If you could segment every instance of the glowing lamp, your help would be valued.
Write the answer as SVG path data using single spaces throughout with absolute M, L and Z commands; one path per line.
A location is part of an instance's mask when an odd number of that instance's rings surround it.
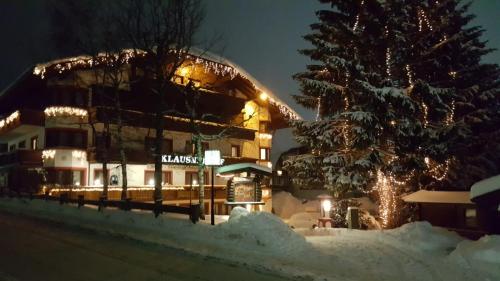
M 329 195 L 319 195 L 318 198 L 320 201 L 320 214 L 322 218 L 329 218 L 330 216 L 330 212 L 332 209 L 332 201 L 331 201 L 333 197 Z
M 259 97 L 262 101 L 266 101 L 268 98 L 268 97 L 267 93 L 263 92 L 262 92 Z

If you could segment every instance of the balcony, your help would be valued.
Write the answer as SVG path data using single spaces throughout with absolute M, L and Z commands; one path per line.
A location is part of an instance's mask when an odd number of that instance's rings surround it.
M 42 157 L 42 152 L 39 150 L 16 150 L 16 151 L 0 154 L 0 166 L 15 165 L 31 167 L 43 166 Z
M 0 139 L 4 139 L 13 138 L 21 135 L 25 133 L 30 131 L 34 126 L 44 126 L 45 121 L 45 117 L 44 113 L 40 111 L 26 110 L 19 110 L 8 115 L 0 120 Z

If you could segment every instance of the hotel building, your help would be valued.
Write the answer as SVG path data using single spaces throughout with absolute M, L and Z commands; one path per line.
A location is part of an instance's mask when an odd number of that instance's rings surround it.
M 106 157 L 108 164 L 109 199 L 120 199 L 122 175 L 117 139 L 116 112 L 106 88 L 96 82 L 99 65 L 92 57 L 72 57 L 37 65 L 29 69 L 0 94 L 0 188 L 57 195 L 61 193 L 84 194 L 86 198 L 97 198 L 102 191 L 103 173 L 102 158 Z M 296 113 L 248 74 L 232 62 L 212 54 L 197 55 L 191 54 L 177 71 L 173 80 L 179 88 L 191 81 L 199 89 L 200 95 L 197 109 L 204 113 L 218 115 L 219 119 L 211 121 L 196 121 L 203 133 L 209 135 L 217 134 L 229 126 L 228 134 L 218 140 L 203 142 L 203 148 L 220 150 L 224 160 L 224 165 L 238 163 L 253 163 L 271 168 L 270 155 L 273 133 L 278 129 L 286 127 L 288 121 L 299 117 Z M 128 196 L 134 200 L 152 201 L 154 178 L 153 154 L 151 149 L 155 134 L 153 113 L 155 106 L 155 97 L 141 82 L 140 60 L 130 53 L 123 71 L 123 81 L 119 91 L 123 125 L 122 133 L 127 161 Z M 174 156 L 193 156 L 191 121 L 180 114 L 186 111 L 181 94 L 174 90 L 166 95 L 167 103 L 176 110 L 164 115 L 164 134 L 163 153 Z M 163 166 L 163 194 L 165 204 L 185 205 L 197 199 L 196 190 L 191 187 L 197 180 L 197 167 L 192 165 L 170 163 Z M 216 212 L 222 214 L 227 213 L 225 191 L 227 178 L 216 176 Z M 268 182 L 263 188 L 264 210 L 270 210 L 270 186 Z M 208 168 L 205 174 L 206 188 L 211 181 Z M 106 149 L 98 149 L 104 141 Z M 105 127 L 109 133 L 103 134 Z M 205 210 L 210 210 L 206 204 Z

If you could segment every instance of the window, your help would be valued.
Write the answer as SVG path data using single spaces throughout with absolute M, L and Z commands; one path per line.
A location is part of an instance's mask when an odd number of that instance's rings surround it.
M 195 144 L 190 141 L 186 141 L 185 152 L 187 154 L 195 155 L 196 153 L 196 151 Z M 204 153 L 204 151 L 209 150 L 209 143 L 207 142 L 201 142 L 202 148 L 202 153 Z
M 231 145 L 231 157 L 240 157 L 240 146 L 238 145 Z
M 465 209 L 465 223 L 466 227 L 474 228 L 477 227 L 477 213 L 475 208 L 469 208 Z
M 48 183 L 64 185 L 70 185 L 79 186 L 84 184 L 84 171 L 82 170 L 60 169 L 50 169 L 48 170 L 47 171 L 47 181 Z
M 9 146 L 9 151 L 13 151 L 16 150 L 16 144 L 13 144 Z
M 145 140 L 144 145 L 145 143 L 145 150 L 148 152 L 154 153 L 155 147 L 156 138 L 152 137 L 146 137 Z M 173 151 L 173 140 L 171 139 L 163 139 L 162 148 L 162 153 L 166 153 L 166 154 L 174 152 Z
M 144 181 L 144 185 L 154 186 L 155 182 L 154 177 L 154 171 L 145 171 Z M 162 171 L 162 185 L 171 184 L 172 184 L 172 172 L 170 171 Z
M 98 186 L 100 186 L 104 184 L 104 176 L 103 169 L 94 169 L 94 176 L 93 185 Z M 109 169 L 108 171 L 108 178 L 109 176 Z M 108 186 L 110 182 L 108 179 Z
M 259 124 L 259 132 L 264 133 L 268 133 L 269 131 L 269 122 L 262 122 L 262 120 Z
M 18 143 L 18 147 L 19 149 L 23 149 L 26 148 L 26 141 L 24 140 Z
M 270 159 L 270 150 L 269 148 L 265 148 L 261 147 L 260 150 L 260 160 L 265 160 L 269 161 Z
M 185 185 L 191 185 L 191 180 L 193 181 L 194 185 L 197 185 L 198 181 L 198 172 L 196 171 L 186 171 L 185 174 Z M 204 184 L 208 185 L 209 183 L 209 177 L 208 172 L 204 172 Z
M 86 148 L 87 144 L 87 132 L 82 130 L 57 129 L 50 128 L 52 129 L 46 129 L 46 148 L 59 147 L 84 148 Z
M 32 137 L 31 140 L 31 149 L 33 150 L 37 150 L 38 148 L 38 136 L 34 136 L 36 137 Z

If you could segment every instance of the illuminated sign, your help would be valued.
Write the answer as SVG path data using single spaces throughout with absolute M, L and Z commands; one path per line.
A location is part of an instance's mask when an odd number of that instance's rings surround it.
M 162 155 L 162 163 L 167 164 L 180 164 L 187 165 L 191 164 L 195 165 L 198 164 L 198 157 L 192 156 L 172 155 Z
M 204 164 L 208 166 L 217 166 L 222 165 L 223 161 L 223 159 L 221 159 L 221 155 L 219 150 L 206 150 L 204 154 Z
M 198 160 L 199 158 L 195 156 L 185 155 L 170 155 L 166 154 L 168 155 L 162 155 L 162 163 L 165 164 L 169 164 L 190 165 L 198 165 L 199 161 Z M 214 165 L 218 166 L 223 164 L 224 160 L 220 158 L 220 151 L 219 153 L 219 160 L 218 162 L 212 162 L 217 159 L 214 159 L 212 155 L 211 158 L 208 160 L 213 161 L 209 163 L 219 163 L 217 164 L 208 164 L 204 163 L 207 165 Z

